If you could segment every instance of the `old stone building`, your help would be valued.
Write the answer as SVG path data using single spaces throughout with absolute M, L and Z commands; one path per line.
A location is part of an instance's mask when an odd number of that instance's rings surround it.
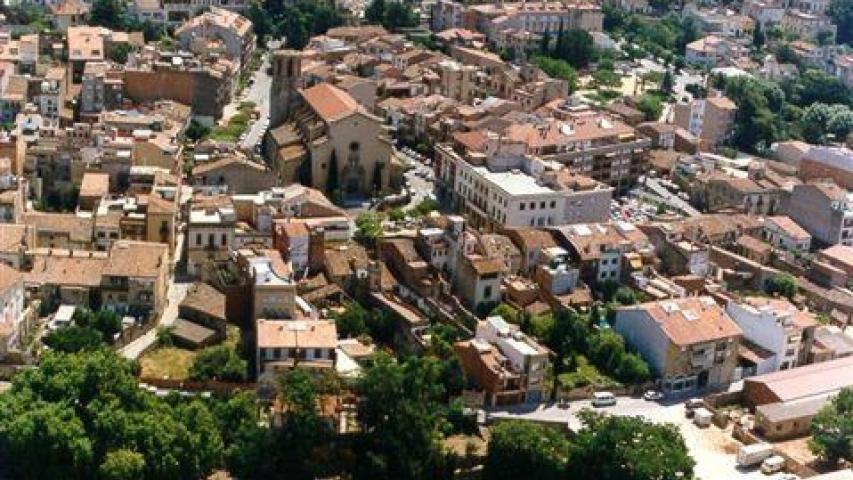
M 389 187 L 389 165 L 392 147 L 386 128 L 380 118 L 366 111 L 350 94 L 328 83 L 322 83 L 310 88 L 298 91 L 299 99 L 297 106 L 279 105 L 273 108 L 272 119 L 281 116 L 287 121 L 271 131 L 267 139 L 267 153 L 275 156 L 287 149 L 279 143 L 281 138 L 280 131 L 289 131 L 299 140 L 303 170 L 309 173 L 297 179 L 311 186 L 327 190 L 329 194 L 344 197 L 356 197 L 374 194 Z M 276 85 L 288 85 L 281 79 L 275 80 L 276 75 L 287 75 L 288 68 L 281 69 L 277 67 L 274 71 L 273 93 Z M 292 168 L 279 171 L 286 182 L 297 180 L 289 177 L 296 173 Z M 278 102 L 291 102 L 290 96 L 278 94 L 274 99 Z M 273 164 L 286 165 L 281 159 L 273 158 Z

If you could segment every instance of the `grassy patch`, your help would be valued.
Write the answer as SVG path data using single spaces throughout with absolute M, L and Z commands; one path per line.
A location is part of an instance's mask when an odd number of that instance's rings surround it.
M 248 129 L 250 116 L 248 109 L 242 108 L 240 112 L 232 116 L 228 121 L 226 125 L 219 125 L 214 127 L 211 131 L 209 138 L 214 140 L 234 143 L 238 141 L 240 136 Z
M 622 385 L 603 374 L 582 355 L 575 355 L 574 362 L 576 366 L 575 371 L 561 374 L 557 377 L 564 390 L 570 390 L 591 385 L 598 389 L 616 388 Z
M 195 352 L 188 350 L 172 347 L 164 347 L 149 352 L 140 358 L 141 372 L 141 377 L 178 379 L 180 380 L 187 379 L 189 375 L 189 369 L 195 356 Z

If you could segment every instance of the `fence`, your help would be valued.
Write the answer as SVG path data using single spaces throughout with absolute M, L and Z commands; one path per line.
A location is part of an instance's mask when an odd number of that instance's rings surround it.
M 147 384 L 159 388 L 171 390 L 179 390 L 197 392 L 231 393 L 237 391 L 253 391 L 257 388 L 257 384 L 253 382 L 227 382 L 211 380 L 205 381 L 182 380 L 145 377 L 140 377 L 139 382 Z

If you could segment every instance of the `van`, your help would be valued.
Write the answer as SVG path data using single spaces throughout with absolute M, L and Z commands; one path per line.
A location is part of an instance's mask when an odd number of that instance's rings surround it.
M 616 397 L 610 392 L 594 392 L 592 400 L 592 406 L 597 407 L 602 407 L 611 406 L 616 404 Z
M 737 455 L 737 465 L 744 467 L 748 467 L 759 463 L 772 456 L 773 456 L 773 445 L 766 443 L 754 443 L 756 444 L 745 445 L 740 448 Z
M 770 474 L 782 471 L 785 469 L 786 461 L 784 457 L 778 455 L 774 455 L 762 461 L 761 468 L 761 472 L 765 474 Z

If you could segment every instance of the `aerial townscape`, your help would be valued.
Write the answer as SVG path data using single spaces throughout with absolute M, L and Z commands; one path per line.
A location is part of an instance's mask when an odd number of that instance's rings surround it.
M 0 7 L 0 479 L 60 480 L 853 480 L 853 0 L 5 0 Z

